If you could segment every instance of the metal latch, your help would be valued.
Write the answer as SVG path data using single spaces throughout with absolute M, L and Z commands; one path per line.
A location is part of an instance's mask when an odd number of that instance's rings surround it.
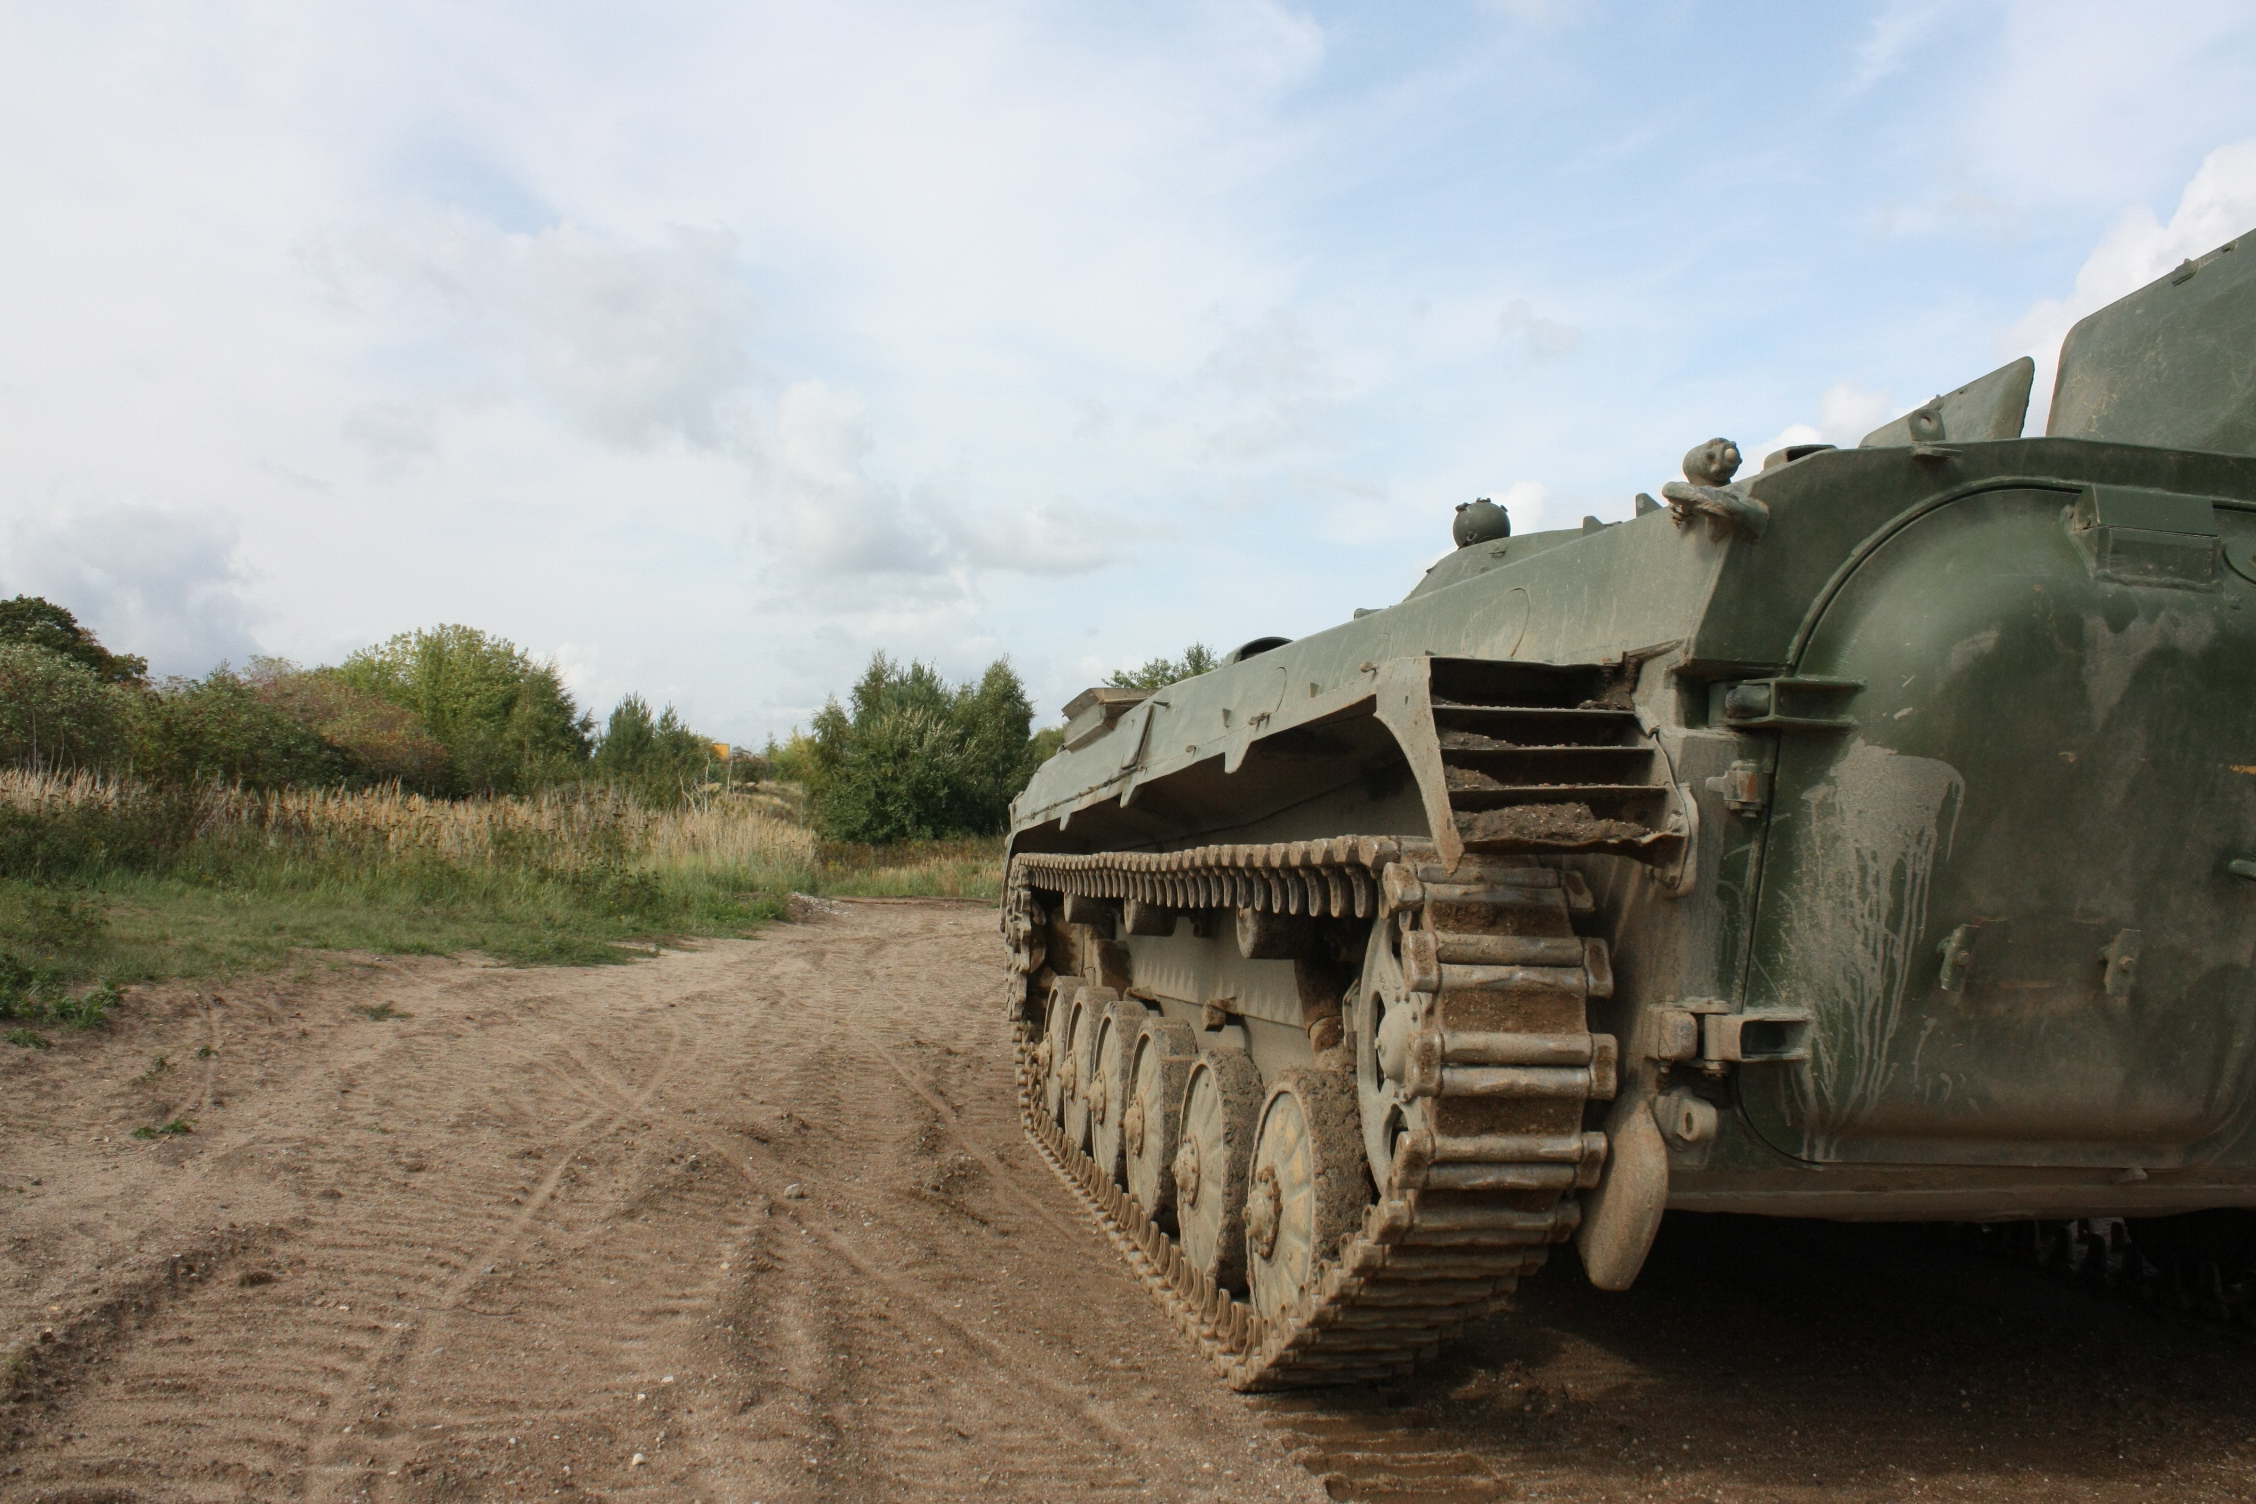
M 1974 948 L 1981 926 L 1977 924 L 1961 924 L 1938 946 L 1942 957 L 1939 984 L 1942 990 L 1955 993 L 1963 991 L 1974 959 Z
M 2135 981 L 2142 933 L 2135 929 L 2125 929 L 2118 932 L 2111 943 L 2099 954 L 2105 965 L 2103 986 L 2108 998 L 2117 1003 L 2128 1003 Z
M 1732 762 L 1724 773 L 1707 779 L 1706 784 L 1711 791 L 1721 794 L 1726 808 L 1745 819 L 1757 819 L 1767 802 L 1760 763 L 1743 759 Z
M 1813 1020 L 1806 1013 L 1784 1010 L 1767 1010 L 1755 1012 L 1707 1015 L 1701 1019 L 1703 1059 L 1724 1063 L 1759 1063 L 1808 1061 L 1812 1055 Z
M 2137 586 L 2215 590 L 2221 541 L 2211 498 L 2108 485 L 2086 487 L 2069 512 L 2069 530 L 2094 574 L 2101 579 Z
M 1813 1020 L 1805 1011 L 1770 1008 L 1735 1013 L 1732 1002 L 1714 998 L 1688 998 L 1652 1011 L 1640 1043 L 1645 1054 L 1655 1061 L 1696 1063 L 1705 1074 L 1716 1075 L 1728 1064 L 1804 1061 L 1812 1057 Z
M 1713 683 L 1710 687 L 1709 724 L 1742 729 L 1831 732 L 1853 728 L 1855 723 L 1847 714 L 1848 703 L 1865 687 L 1863 680 L 1812 676 L 1780 676 L 1771 678 Z

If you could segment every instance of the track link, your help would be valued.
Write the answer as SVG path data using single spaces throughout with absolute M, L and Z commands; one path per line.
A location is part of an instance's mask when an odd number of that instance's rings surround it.
M 1581 1131 L 1585 1103 L 1613 1094 L 1614 1040 L 1586 1032 L 1586 999 L 1611 991 L 1603 943 L 1576 937 L 1571 920 L 1591 907 L 1580 880 L 1522 857 L 1478 857 L 1444 872 L 1427 842 L 1374 837 L 1261 846 L 1214 846 L 1167 853 L 1020 856 L 1013 861 L 1002 920 L 1014 954 L 1012 988 L 1022 1120 L 1030 1139 L 1164 1309 L 1233 1389 L 1259 1391 L 1374 1381 L 1402 1374 L 1470 1323 L 1493 1313 L 1580 1223 L 1575 1188 L 1594 1184 L 1606 1150 L 1603 1135 Z M 1404 1006 L 1415 1005 L 1419 1026 L 1408 1046 L 1412 1118 L 1378 1196 L 1288 1310 L 1266 1317 L 1192 1267 L 1150 1212 L 1110 1179 L 1046 1111 L 1029 987 L 1043 967 L 1044 894 L 1126 900 L 1181 909 L 1251 908 L 1264 912 L 1375 919 L 1401 929 Z
M 2256 1211 L 2230 1209 L 2142 1219 L 2100 1218 L 1936 1225 L 1942 1237 L 2009 1262 L 2031 1266 L 2078 1285 L 2097 1298 L 2121 1301 L 2245 1332 L 2256 1329 Z

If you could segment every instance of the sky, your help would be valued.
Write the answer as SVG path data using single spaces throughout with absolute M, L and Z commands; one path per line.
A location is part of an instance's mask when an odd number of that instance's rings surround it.
M 1078 689 L 1152 656 L 1316 630 L 1402 596 L 1441 552 L 1456 503 L 1494 496 L 1523 531 L 1626 516 L 1705 437 L 1731 436 L 1753 460 L 1786 442 L 1844 442 L 2025 352 L 2038 357 L 2037 432 L 2060 338 L 2077 317 L 2256 224 L 2256 13 L 2244 4 L 1933 3 L 1735 4 L 1542 0 L 1293 5 L 1278 0 L 727 3 L 0 4 L 0 593 L 43 593 L 168 674 L 266 655 L 319 664 L 413 627 L 466 622 L 553 660 L 598 715 L 633 689 L 715 737 L 753 744 L 802 724 L 880 650 L 965 679 L 1007 654 L 1048 722 Z

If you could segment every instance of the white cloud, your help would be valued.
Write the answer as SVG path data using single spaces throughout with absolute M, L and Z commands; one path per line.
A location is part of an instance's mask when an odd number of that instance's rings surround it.
M 2124 185 L 2154 182 L 2200 151 L 2245 133 L 2248 121 L 2250 12 L 2240 0 L 2184 0 L 2165 11 L 2115 0 L 2000 0 L 1991 7 L 1953 6 L 1946 17 L 1957 56 L 1979 63 L 1965 74 L 1960 97 L 1935 113 L 1950 141 L 1933 145 L 1943 163 L 1972 162 L 1982 182 L 2022 204 L 2110 205 L 2122 202 Z
M 753 482 L 753 502 L 763 540 L 782 556 L 773 581 L 789 590 L 812 585 L 825 598 L 852 598 L 859 586 L 840 594 L 830 582 L 884 576 L 918 578 L 914 593 L 928 601 L 964 597 L 977 571 L 1055 575 L 1083 573 L 1107 562 L 1125 538 L 1151 535 L 1150 527 L 1131 527 L 1088 503 L 1065 499 L 1011 506 L 973 504 L 958 476 L 917 485 L 905 499 L 899 488 L 872 475 L 867 464 L 875 446 L 866 400 L 813 379 L 792 384 L 782 395 Z
M 1573 354 L 1580 342 L 1580 332 L 1571 325 L 1537 316 L 1526 299 L 1513 299 L 1500 314 L 1498 322 L 1499 337 L 1522 345 L 1530 356 L 1540 361 Z
M 344 437 L 367 454 L 372 474 L 387 480 L 401 477 L 435 455 L 437 411 L 429 401 L 378 400 L 364 404 L 347 413 L 339 426 Z
M 260 650 L 248 627 L 250 611 L 240 591 L 247 575 L 236 559 L 237 539 L 234 528 L 216 519 L 185 516 L 144 506 L 118 506 L 19 521 L 11 531 L 4 579 L 10 593 L 37 594 L 66 605 L 113 651 L 142 653 L 157 673 L 199 675 L 223 659 L 240 664 Z
M 1201 407 L 1220 407 L 1220 421 L 1202 420 L 1202 452 L 1207 459 L 1236 464 L 1272 459 L 1321 445 L 1327 437 L 1340 388 L 1302 319 L 1288 308 L 1272 308 L 1252 322 L 1230 329 L 1211 351 L 1198 372 L 1196 386 L 1205 389 L 1193 399 Z
M 1955 14 L 1942 0 L 1891 0 L 1872 17 L 1865 37 L 1856 52 L 1856 68 L 1850 82 L 1850 90 L 1861 90 L 1898 71 L 1944 20 Z
M 1763 444 L 1742 448 L 1744 471 L 1759 467 L 1768 455 L 1784 448 L 1825 442 L 1842 447 L 1854 447 L 1862 437 L 1900 413 L 1888 393 L 1867 390 L 1852 380 L 1842 380 L 1827 388 L 1819 399 L 1817 421 L 1790 424 Z
M 2160 277 L 2185 260 L 2204 254 L 2256 225 L 2256 138 L 2218 148 L 2207 156 L 2186 185 L 2170 220 L 2163 224 L 2147 205 L 2123 210 L 2079 269 L 2073 289 L 2065 298 L 2038 300 L 2000 340 L 2000 351 L 2009 357 L 2027 354 L 2036 358 L 2037 370 L 2030 406 L 2032 432 L 2040 428 L 2049 406 L 2061 345 L 2071 327 L 2083 317 Z
M 870 476 L 865 463 L 873 447 L 866 402 L 856 393 L 836 391 L 820 379 L 795 382 L 783 395 L 776 412 L 772 461 L 756 497 L 763 539 L 786 556 L 788 569 L 822 576 L 887 574 L 936 575 L 947 563 L 937 528 L 905 507 L 897 489 Z
M 1577 16 L 1584 9 L 1576 0 L 1480 0 L 1481 8 L 1515 23 L 1532 28 L 1544 28 L 1558 25 Z
M 951 540 L 967 564 L 977 568 L 1048 575 L 1079 574 L 1094 570 L 1115 559 L 1122 543 L 1148 538 L 1163 530 L 1129 525 L 1125 520 L 1084 503 L 1062 499 L 1013 511 L 991 508 L 949 516 L 945 523 Z
M 1541 481 L 1521 480 L 1513 483 L 1491 498 L 1510 515 L 1516 532 L 1541 531 L 1550 521 L 1551 503 L 1549 489 Z
M 606 442 L 637 447 L 669 435 L 707 446 L 718 441 L 717 409 L 748 376 L 747 340 L 753 311 L 750 293 L 736 266 L 738 240 L 727 230 L 672 226 L 655 242 L 638 244 L 564 223 L 528 233 L 510 233 L 459 211 L 437 211 L 370 227 L 347 241 L 350 251 L 387 286 L 362 288 L 362 298 L 405 300 L 390 316 L 423 322 L 432 339 L 503 388 L 523 387 L 577 428 Z

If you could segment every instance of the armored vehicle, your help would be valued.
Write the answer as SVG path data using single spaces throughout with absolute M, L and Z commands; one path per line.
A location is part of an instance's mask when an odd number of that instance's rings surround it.
M 1667 1208 L 1869 1220 L 2148 1219 L 2256 1203 L 2256 233 L 2085 318 L 2066 339 L 2044 436 L 2023 435 L 2034 368 L 2026 358 L 1930 401 L 1851 447 L 1793 446 L 1744 477 L 1733 445 L 1711 440 L 1629 521 L 1520 535 L 1487 503 L 1460 508 L 1451 551 L 1402 602 L 1301 639 L 1257 638 L 1211 671 L 1151 693 L 1097 688 L 1073 701 L 1063 746 L 1015 804 L 1003 915 L 1026 1127 L 1123 1257 L 1234 1387 L 1270 1389 L 1391 1376 L 1490 1311 L 1567 1240 L 1597 1287 L 1629 1286 Z

